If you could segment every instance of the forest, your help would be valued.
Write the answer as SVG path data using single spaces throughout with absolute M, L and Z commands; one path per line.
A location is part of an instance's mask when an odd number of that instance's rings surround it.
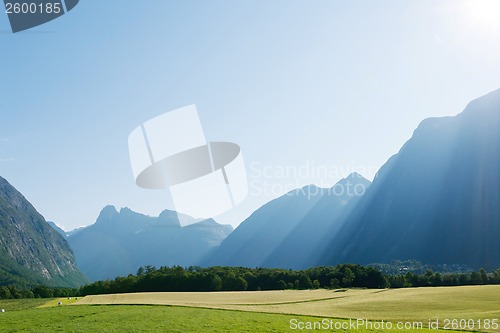
M 0 287 L 0 299 L 19 298 L 44 298 L 82 296 L 88 295 L 141 292 L 189 292 L 212 291 L 246 291 L 325 288 L 329 289 L 350 288 L 397 288 L 447 286 L 500 284 L 500 268 L 488 273 L 484 269 L 466 273 L 441 273 L 428 270 L 422 274 L 410 272 L 395 274 L 385 274 L 375 267 L 352 264 L 342 264 L 337 266 L 319 267 L 303 270 L 293 270 L 262 268 L 224 267 L 211 267 L 207 268 L 195 267 L 184 268 L 179 266 L 158 268 L 151 266 L 140 267 L 135 275 L 131 274 L 125 277 L 118 277 L 113 280 L 98 281 L 78 288 L 52 288 L 44 286 L 38 286 L 31 289 L 19 289 L 13 285 Z

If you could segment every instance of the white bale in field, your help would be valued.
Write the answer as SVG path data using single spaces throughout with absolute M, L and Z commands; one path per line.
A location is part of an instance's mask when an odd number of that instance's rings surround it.
M 0 309 L 0 312 L 3 313 L 5 312 L 5 309 Z
M 61 304 L 62 306 L 62 302 L 58 302 L 59 307 Z

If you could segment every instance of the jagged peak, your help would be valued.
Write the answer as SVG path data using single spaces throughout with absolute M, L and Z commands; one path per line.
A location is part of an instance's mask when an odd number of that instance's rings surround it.
M 160 213 L 158 217 L 158 221 L 165 222 L 169 222 L 167 223 L 173 226 L 177 226 L 180 227 L 181 225 L 179 220 L 178 213 L 174 211 L 166 209 Z
M 177 216 L 178 213 L 174 211 L 167 209 L 165 209 L 160 213 L 158 217 L 161 219 L 167 218 L 171 218 L 173 216 Z
M 360 196 L 364 195 L 366 191 L 371 184 L 371 182 L 360 174 L 356 172 L 352 172 L 352 173 L 338 181 L 330 190 L 331 193 L 338 197 L 342 197 L 347 200 L 352 197 Z
M 365 186 L 369 186 L 372 182 L 370 181 L 357 172 L 352 172 L 352 173 L 347 176 L 348 177 L 343 178 L 336 183 L 333 187 L 337 186 L 338 185 L 344 185 L 347 183 L 355 185 L 360 184 Z
M 353 172 L 349 174 L 345 179 L 355 181 L 367 182 L 372 183 L 362 175 L 360 173 L 356 172 Z
M 111 205 L 106 205 L 101 211 L 97 219 L 96 223 L 107 221 L 119 214 L 115 206 Z
M 128 207 L 122 207 L 119 212 L 120 215 L 143 215 L 145 214 L 138 213 L 134 211 Z

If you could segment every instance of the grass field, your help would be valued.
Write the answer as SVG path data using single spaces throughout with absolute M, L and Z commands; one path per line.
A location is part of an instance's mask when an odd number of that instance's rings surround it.
M 443 324 L 443 319 L 472 319 L 476 320 L 491 319 L 496 319 L 500 321 L 500 285 L 494 286 L 473 286 L 393 289 L 375 290 L 371 289 L 359 290 L 349 290 L 342 292 L 327 290 L 241 292 L 197 293 L 146 293 L 88 296 L 82 299 L 78 304 L 155 304 L 174 305 L 274 313 L 305 315 L 339 318 L 361 318 L 373 320 L 428 322 L 437 319 Z
M 226 310 L 196 308 L 192 307 L 123 305 L 111 306 L 85 306 L 59 306 L 48 308 L 37 308 L 3 313 L 0 318 L 1 332 L 121 332 L 254 332 L 293 332 L 290 328 L 290 320 L 295 319 L 303 323 L 308 322 L 320 322 L 322 318 Z M 361 328 L 359 329 L 334 330 L 338 332 L 357 332 L 361 333 L 376 332 L 415 332 L 411 330 L 378 330 Z M 417 332 L 426 333 L 442 333 L 444 332 L 425 329 Z M 344 320 L 336 320 L 336 324 L 341 323 L 349 324 Z
M 61 303 L 63 303 L 60 305 L 68 305 L 76 303 L 78 300 L 74 297 L 70 297 L 72 298 L 58 298 L 49 300 L 45 300 L 45 302 L 40 306 L 38 307 L 42 308 L 58 306 L 60 302 Z
M 318 325 L 323 323 L 329 332 L 357 332 L 361 333 L 376 332 L 401 332 L 442 333 L 446 331 L 427 329 L 428 318 L 500 319 L 500 286 L 477 286 L 475 287 L 419 288 L 392 290 L 351 290 L 340 292 L 325 290 L 204 293 L 148 293 L 88 296 L 78 301 L 65 299 L 0 301 L 0 308 L 6 309 L 6 313 L 0 313 L 0 332 L 7 332 L 293 332 L 326 331 L 310 329 L 299 330 L 297 325 Z M 367 328 L 365 324 L 353 329 L 347 319 L 332 319 L 336 317 L 393 320 L 393 328 Z M 424 329 L 401 329 L 395 326 L 398 321 L 410 323 L 422 321 Z M 138 304 L 155 304 L 168 306 L 142 305 Z M 59 301 L 63 302 L 62 306 L 57 305 Z
M 34 308 L 41 306 L 47 303 L 47 299 L 15 299 L 9 300 L 11 299 L 7 300 L 0 300 L 0 309 L 4 309 L 8 312 Z

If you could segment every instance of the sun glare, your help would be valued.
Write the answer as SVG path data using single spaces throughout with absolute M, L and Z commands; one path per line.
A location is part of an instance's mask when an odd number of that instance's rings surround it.
M 500 29 L 500 0 L 472 0 L 465 3 L 464 9 L 469 17 L 473 25 L 484 28 L 490 30 L 490 32 L 497 31 Z

